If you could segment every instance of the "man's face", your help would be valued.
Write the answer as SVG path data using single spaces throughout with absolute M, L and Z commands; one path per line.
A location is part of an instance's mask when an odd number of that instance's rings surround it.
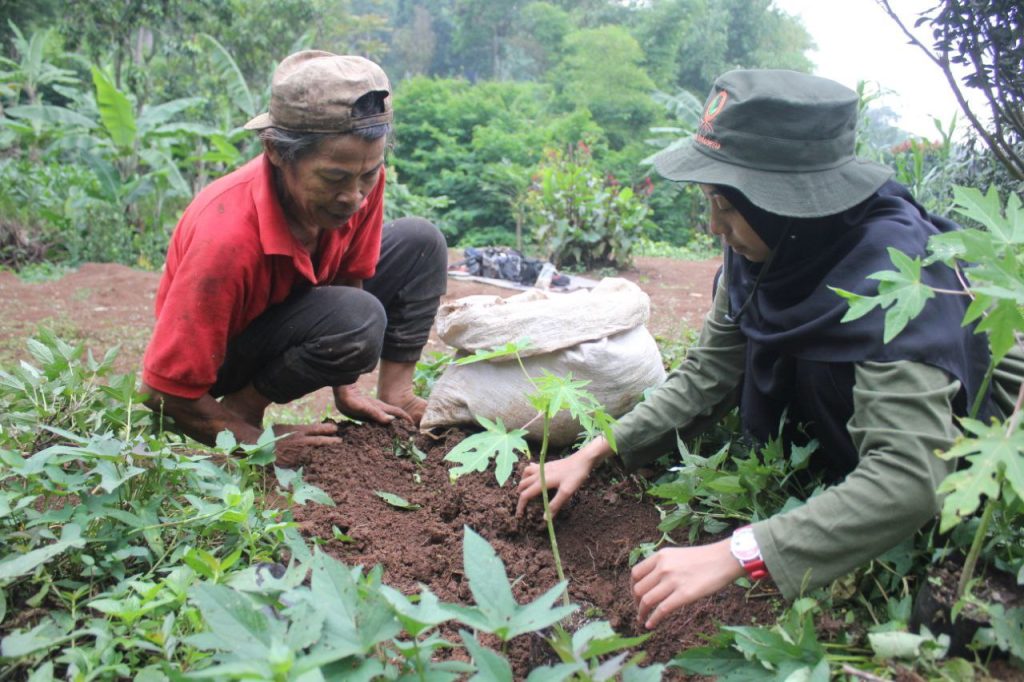
M 765 261 L 772 251 L 757 234 L 743 217 L 713 185 L 701 184 L 700 188 L 709 203 L 710 209 L 709 228 L 711 233 L 717 235 L 736 252 L 751 262 L 760 263 Z
M 316 228 L 327 230 L 341 228 L 360 207 L 377 182 L 384 164 L 386 137 L 369 141 L 357 135 L 341 134 L 324 138 L 315 152 L 291 164 L 285 164 L 270 146 L 267 151 L 271 162 L 278 168 L 284 195 L 281 199 L 287 217 L 305 229 Z

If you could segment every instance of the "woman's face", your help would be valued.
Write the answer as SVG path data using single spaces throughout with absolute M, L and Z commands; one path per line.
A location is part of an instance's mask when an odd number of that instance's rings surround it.
M 717 235 L 736 252 L 751 262 L 760 263 L 767 259 L 771 250 L 750 226 L 745 219 L 713 185 L 700 184 L 700 189 L 709 202 L 710 209 L 709 228 L 712 234 Z

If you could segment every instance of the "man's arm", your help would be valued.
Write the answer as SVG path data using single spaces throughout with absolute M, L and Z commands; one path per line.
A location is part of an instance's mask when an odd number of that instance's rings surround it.
M 144 404 L 156 413 L 171 418 L 182 432 L 197 441 L 209 446 L 215 445 L 217 435 L 224 430 L 232 432 L 239 443 L 256 443 L 262 433 L 262 429 L 249 423 L 239 415 L 230 410 L 207 392 L 197 399 L 189 399 L 171 395 L 157 390 L 143 383 L 142 392 L 149 395 Z M 305 425 L 273 425 L 276 435 L 295 434 L 288 438 L 290 445 L 322 445 L 338 442 L 336 425 L 328 423 Z
M 256 443 L 262 431 L 225 407 L 207 392 L 197 399 L 189 399 L 171 395 L 157 390 L 143 382 L 141 391 L 149 395 L 144 404 L 156 413 L 171 418 L 182 432 L 197 441 L 211 446 L 215 444 L 217 434 L 225 430 L 231 431 L 239 442 Z

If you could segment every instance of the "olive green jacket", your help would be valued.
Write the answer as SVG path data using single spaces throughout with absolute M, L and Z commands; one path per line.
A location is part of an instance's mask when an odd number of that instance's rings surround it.
M 935 489 L 956 464 L 936 457 L 935 451 L 948 449 L 959 433 L 953 418 L 952 402 L 961 385 L 942 370 L 914 361 L 864 362 L 855 365 L 854 412 L 847 429 L 859 454 L 859 464 L 842 482 L 809 499 L 803 506 L 754 524 L 754 532 L 770 575 L 786 598 L 793 599 L 807 589 L 823 585 L 889 550 L 938 514 L 942 502 Z M 722 286 L 706 319 L 698 345 L 690 349 L 684 362 L 647 398 L 616 424 L 614 431 L 618 451 L 628 468 L 634 469 L 676 449 L 676 435 L 686 438 L 713 424 L 734 405 L 743 374 L 746 340 L 739 327 L 727 320 L 727 297 Z M 1024 371 L 1024 355 L 1015 352 L 1000 365 L 992 382 L 997 409 L 1004 415 L 1011 412 Z

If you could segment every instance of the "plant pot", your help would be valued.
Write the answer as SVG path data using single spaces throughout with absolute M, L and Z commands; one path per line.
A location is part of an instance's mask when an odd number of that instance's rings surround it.
M 961 611 L 954 623 L 951 613 L 953 604 L 940 589 L 934 589 L 932 584 L 925 582 L 919 590 L 915 598 L 909 626 L 912 631 L 920 631 L 923 625 L 934 635 L 947 634 L 950 638 L 949 657 L 971 657 L 971 652 L 968 646 L 972 641 L 978 629 L 988 624 L 979 619 L 971 618 Z
M 975 606 L 968 605 L 961 609 L 954 622 L 951 611 L 956 603 L 956 591 L 962 567 L 952 562 L 947 562 L 941 566 L 933 567 L 915 597 L 909 626 L 912 631 L 918 631 L 925 626 L 933 635 L 946 634 L 950 637 L 949 656 L 971 658 L 973 654 L 970 646 L 978 630 L 989 625 L 988 616 Z M 972 592 L 981 601 L 1001 604 L 1007 608 L 1018 605 L 1024 598 L 1013 577 L 990 569 L 983 574 L 979 572 L 980 577 Z M 1005 652 L 996 649 L 988 653 L 998 656 L 1005 656 Z

